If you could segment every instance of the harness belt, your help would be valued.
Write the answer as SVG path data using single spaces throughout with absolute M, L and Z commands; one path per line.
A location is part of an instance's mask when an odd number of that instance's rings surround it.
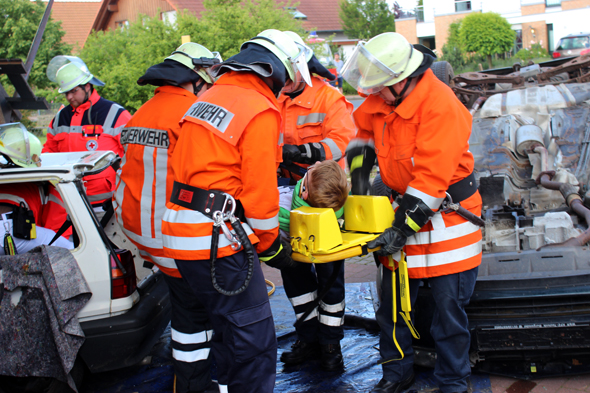
M 477 184 L 473 171 L 469 176 L 449 186 L 447 193 L 451 196 L 453 203 L 458 203 L 462 201 L 467 199 L 476 193 L 478 189 Z
M 232 203 L 225 193 L 215 190 L 206 190 L 175 181 L 173 185 L 170 202 L 178 205 L 201 213 L 214 220 L 213 214 L 217 211 L 225 212 L 228 208 L 230 210 L 233 208 L 227 204 Z M 236 203 L 234 215 L 242 222 L 246 222 L 244 210 L 239 199 Z

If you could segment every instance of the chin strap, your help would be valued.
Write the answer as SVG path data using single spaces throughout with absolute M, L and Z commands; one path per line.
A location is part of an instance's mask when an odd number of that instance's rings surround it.
M 193 88 L 193 94 L 196 96 L 198 96 L 198 94 L 203 87 L 206 83 L 207 82 L 202 79 L 199 79 L 199 83 L 198 85 L 194 82 L 196 81 L 191 81 Z
M 388 86 L 389 89 L 392 94 L 395 98 L 395 101 L 394 106 L 396 107 L 402 103 L 405 94 L 411 83 L 413 78 L 409 77 L 405 79 L 407 81 L 404 87 L 400 93 L 401 94 L 397 94 L 393 86 Z

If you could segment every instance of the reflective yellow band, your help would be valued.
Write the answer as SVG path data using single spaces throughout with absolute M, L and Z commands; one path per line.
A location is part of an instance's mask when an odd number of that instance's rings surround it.
M 263 262 L 266 262 L 272 259 L 278 255 L 282 250 L 283 248 L 282 244 L 281 244 L 279 249 L 274 255 L 266 257 L 259 257 L 259 260 Z
M 406 216 L 406 223 L 410 228 L 416 232 L 418 232 L 421 228 L 422 227 L 418 226 L 412 218 L 408 216 Z
M 360 168 L 362 167 L 363 163 L 363 155 L 359 155 L 355 157 L 354 157 L 351 164 L 350 172 L 353 172 L 355 169 Z

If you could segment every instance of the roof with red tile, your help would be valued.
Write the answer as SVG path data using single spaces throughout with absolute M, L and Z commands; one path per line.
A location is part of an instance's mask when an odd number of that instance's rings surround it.
M 98 1 L 63 1 L 54 1 L 51 12 L 52 19 L 56 21 L 61 21 L 61 25 L 66 34 L 63 39 L 63 41 L 74 46 L 74 51 L 76 46 L 82 48 L 89 34 L 99 8 L 102 2 Z

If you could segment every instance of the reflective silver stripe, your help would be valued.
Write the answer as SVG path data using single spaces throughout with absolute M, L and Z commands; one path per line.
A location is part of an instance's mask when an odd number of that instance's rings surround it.
M 313 301 L 317 298 L 317 291 L 313 291 L 299 296 L 294 297 L 289 299 L 293 307 L 309 303 Z
M 326 113 L 311 113 L 305 116 L 298 116 L 297 123 L 298 126 L 301 126 L 305 124 L 312 123 L 322 123 L 326 116 Z
M 246 217 L 248 223 L 252 229 L 267 230 L 271 230 L 279 226 L 279 213 L 273 217 L 268 219 L 257 219 Z
M 61 206 L 62 207 L 64 207 L 63 202 L 56 196 L 50 193 L 47 199 L 46 203 L 51 202 L 52 202 Z
M 120 134 L 124 127 L 123 125 L 115 128 L 107 127 L 103 128 L 103 134 L 107 134 L 112 136 L 115 137 Z
M 227 385 L 223 385 L 219 384 L 218 386 L 219 388 L 219 392 L 222 393 L 228 393 L 228 387 Z
M 337 144 L 331 139 L 330 138 L 326 138 L 322 140 L 319 142 L 326 144 L 329 148 L 332 154 L 332 158 L 335 162 L 341 159 L 343 155 Z
M 29 206 L 24 199 L 15 195 L 7 194 L 0 194 L 0 200 L 7 200 L 17 203 L 15 204 L 20 204 L 22 201 L 28 209 Z
M 281 132 L 279 135 L 279 139 L 278 143 L 279 145 L 283 144 L 284 140 L 284 134 Z
M 457 262 L 479 255 L 482 251 L 482 245 L 481 240 L 475 243 L 458 249 L 434 254 L 422 255 L 407 255 L 408 268 L 420 268 L 440 266 Z
M 197 211 L 189 210 L 178 210 L 166 209 L 162 220 L 172 223 L 190 224 L 213 223 L 213 220 L 201 213 Z
M 53 120 L 53 122 L 52 127 L 48 127 L 47 132 L 55 136 L 60 131 L 57 131 L 59 124 L 59 119 L 61 112 L 63 109 L 63 108 L 58 111 Z
M 408 186 L 405 193 L 416 197 L 422 200 L 430 209 L 435 210 L 439 208 L 444 198 L 436 198 L 429 195 L 423 192 L 412 187 Z
M 152 261 L 153 262 L 159 265 L 159 266 L 171 269 L 178 270 L 178 268 L 174 260 L 175 259 L 170 258 L 155 256 L 151 254 L 144 250 L 139 250 L 141 256 Z M 160 246 L 162 242 L 160 238 L 159 240 Z M 159 247 L 162 248 L 161 246 Z
M 153 156 L 155 148 L 151 147 L 145 146 L 143 150 L 143 158 L 142 156 L 144 174 L 143 175 L 143 183 L 140 198 L 140 207 L 139 216 L 141 232 L 140 235 L 143 237 L 156 237 L 152 233 L 152 194 L 154 175 L 154 163 Z
M 347 150 L 357 147 L 369 146 L 374 149 L 375 147 L 374 140 L 368 140 L 357 138 L 355 138 L 350 141 L 347 147 Z
M 335 313 L 339 312 L 344 311 L 345 307 L 345 300 L 342 301 L 342 302 L 335 304 L 330 305 L 325 303 L 326 302 L 320 301 L 319 305 L 321 309 L 327 312 L 331 313 Z
M 117 104 L 113 104 L 110 108 L 106 118 L 103 124 L 103 129 L 113 130 L 111 129 L 113 129 L 117 113 L 120 109 L 123 109 L 123 107 Z M 119 132 L 120 134 L 120 129 Z
M 193 362 L 205 360 L 209 357 L 210 348 L 204 348 L 199 350 L 191 351 L 184 351 L 173 349 L 172 352 L 173 358 L 179 361 L 188 362 Z
M 103 200 L 112 198 L 113 194 L 113 192 L 106 192 L 108 193 L 104 193 L 92 195 L 88 195 L 88 198 L 90 202 L 102 201 Z
M 184 333 L 178 331 L 171 327 L 171 336 L 172 340 L 178 343 L 183 344 L 200 344 L 205 343 L 211 341 L 212 336 L 213 334 L 213 330 L 208 330 L 190 334 Z
M 460 224 L 448 227 L 442 229 L 422 232 L 419 232 L 414 235 L 409 237 L 407 241 L 407 245 L 425 245 L 452 240 L 480 231 L 480 227 L 475 225 L 470 222 L 465 222 Z M 440 214 L 439 212 L 433 218 Z
M 310 320 L 311 319 L 315 318 L 318 316 L 318 312 L 317 308 L 313 310 L 305 320 L 306 321 Z M 296 319 L 299 320 L 300 318 L 304 313 L 298 313 L 300 314 L 296 314 Z
M 166 191 L 168 168 L 168 151 L 161 149 L 156 150 L 155 175 L 155 193 L 154 198 L 155 198 L 153 218 L 154 220 L 154 227 L 156 235 L 161 234 L 161 230 L 162 218 L 166 210 Z
M 167 235 L 162 235 L 163 246 L 170 249 L 182 251 L 197 251 L 210 250 L 211 246 L 211 236 L 191 237 L 179 237 Z M 220 235 L 218 247 L 219 249 L 230 246 L 230 242 L 224 235 Z M 249 227 L 245 226 L 246 233 L 249 235 L 253 233 Z
M 157 249 L 163 249 L 163 243 L 162 238 L 158 236 L 153 238 L 148 236 L 141 236 L 122 227 L 122 229 L 126 236 L 131 240 L 145 247 Z M 160 233 L 156 234 L 160 236 Z
M 324 325 L 331 326 L 339 326 L 343 325 L 344 321 L 344 316 L 340 317 L 327 316 L 327 315 L 320 314 L 319 317 L 319 322 Z

